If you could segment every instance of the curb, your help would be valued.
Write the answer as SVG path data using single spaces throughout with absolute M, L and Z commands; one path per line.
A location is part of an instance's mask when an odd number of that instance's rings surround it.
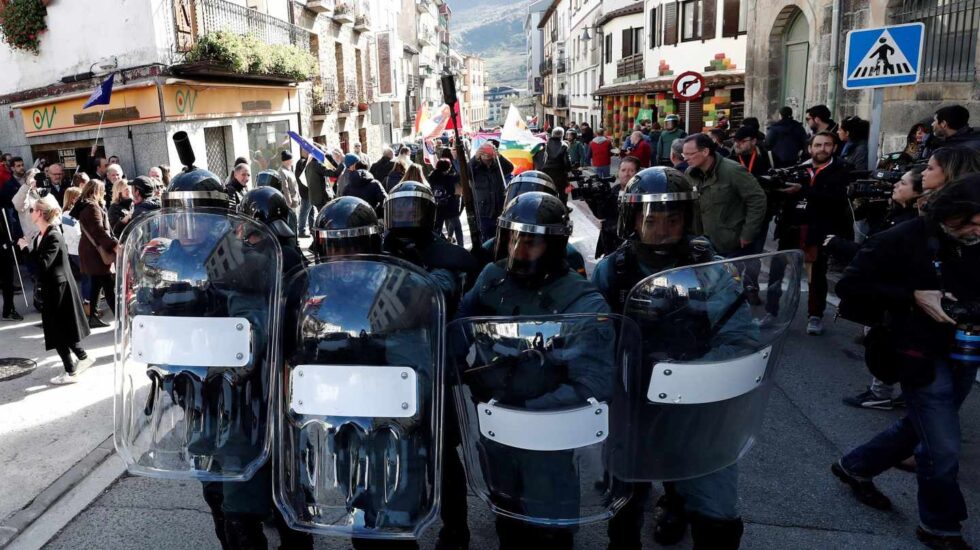
M 111 434 L 95 448 L 47 487 L 23 508 L 10 516 L 0 524 L 0 548 L 6 548 L 15 544 L 24 533 L 37 525 L 40 519 L 73 492 L 94 472 L 116 455 Z M 126 470 L 124 468 L 104 483 L 82 505 L 82 509 L 92 501 L 121 474 Z M 60 530 L 64 525 L 56 527 L 51 534 L 36 546 L 39 547 Z

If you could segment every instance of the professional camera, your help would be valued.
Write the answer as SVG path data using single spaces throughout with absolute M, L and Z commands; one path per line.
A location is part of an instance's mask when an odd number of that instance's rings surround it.
M 795 166 L 783 168 L 773 168 L 765 175 L 758 178 L 763 188 L 766 192 L 770 192 L 785 188 L 789 184 L 809 182 L 810 176 L 808 170 L 809 166 L 805 164 L 800 164 Z
M 955 301 L 947 299 L 942 299 L 942 310 L 957 323 L 957 326 L 963 327 L 968 326 L 972 326 L 980 328 L 980 302 Z
M 571 197 L 574 200 L 582 200 L 586 202 L 595 213 L 596 209 L 592 204 L 598 204 L 611 198 L 615 198 L 615 193 L 612 189 L 612 185 L 616 180 L 614 176 L 605 177 L 601 177 L 591 174 L 584 174 L 579 170 L 571 170 L 569 182 L 577 182 L 577 186 L 573 187 Z
M 848 189 L 848 197 L 851 199 L 866 199 L 872 202 L 890 200 L 894 186 L 894 182 L 881 181 L 874 179 L 856 180 Z

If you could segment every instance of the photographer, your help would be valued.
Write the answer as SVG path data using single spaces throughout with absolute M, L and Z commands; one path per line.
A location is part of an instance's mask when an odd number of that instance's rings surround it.
M 809 278 L 807 334 L 818 335 L 823 333 L 822 317 L 826 308 L 828 285 L 827 280 L 828 256 L 821 246 L 828 235 L 836 235 L 853 240 L 853 220 L 847 195 L 847 188 L 850 178 L 849 168 L 842 162 L 835 160 L 834 155 L 836 148 L 835 136 L 828 131 L 821 131 L 811 137 L 809 147 L 812 164 L 807 168 L 808 180 L 803 183 L 791 183 L 786 191 L 793 199 L 783 209 L 781 239 L 796 240 L 804 251 L 806 266 Z
M 980 266 L 980 175 L 970 174 L 937 193 L 927 215 L 878 234 L 862 247 L 836 287 L 838 296 L 853 309 L 862 310 L 868 319 L 878 318 L 866 340 L 866 360 L 873 375 L 887 382 L 900 382 L 907 402 L 906 416 L 868 442 L 847 454 L 831 468 L 835 476 L 851 487 L 859 501 L 876 509 L 890 510 L 891 501 L 875 487 L 872 479 L 914 453 L 916 458 L 919 516 L 918 538 L 932 548 L 970 548 L 961 535 L 961 523 L 967 516 L 967 508 L 957 480 L 961 439 L 958 410 L 972 388 L 977 370 L 976 355 L 970 355 L 969 329 L 980 323 L 980 287 L 975 283 Z
M 735 134 L 733 141 L 733 148 L 730 158 L 740 164 L 755 177 L 766 193 L 767 203 L 766 213 L 759 233 L 751 248 L 757 253 L 762 252 L 768 235 L 770 223 L 777 213 L 783 197 L 781 193 L 769 189 L 765 177 L 772 167 L 770 160 L 771 155 L 762 151 L 758 145 L 758 133 L 756 129 L 750 126 L 742 126 Z
M 589 204 L 594 214 L 601 222 L 600 232 L 596 245 L 595 258 L 598 259 L 616 250 L 622 242 L 618 235 L 617 229 L 618 223 L 618 202 L 619 196 L 627 184 L 640 169 L 640 160 L 632 156 L 626 156 L 620 160 L 616 181 L 612 185 L 604 200 L 595 204 Z

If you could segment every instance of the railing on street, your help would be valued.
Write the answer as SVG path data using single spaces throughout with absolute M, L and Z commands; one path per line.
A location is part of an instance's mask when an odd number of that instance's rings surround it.
M 268 44 L 292 44 L 305 51 L 310 51 L 310 32 L 288 22 L 250 8 L 225 0 L 172 0 L 177 23 L 175 31 L 179 49 L 186 51 L 200 37 L 221 30 L 243 35 L 251 35 Z M 191 37 L 187 37 L 186 28 L 182 28 L 189 22 Z
M 617 78 L 632 77 L 643 78 L 644 73 L 643 60 L 643 53 L 638 53 L 621 59 L 617 61 Z

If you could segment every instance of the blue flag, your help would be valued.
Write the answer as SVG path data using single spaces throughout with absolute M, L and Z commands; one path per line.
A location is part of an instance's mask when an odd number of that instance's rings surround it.
M 102 83 L 92 94 L 83 106 L 83 110 L 96 105 L 107 105 L 110 103 L 114 78 L 115 73 L 111 73 Z
M 316 145 L 306 138 L 292 131 L 287 131 L 288 136 L 299 144 L 302 149 L 308 152 L 311 156 L 322 164 L 324 164 L 326 160 L 324 152 L 317 147 Z

